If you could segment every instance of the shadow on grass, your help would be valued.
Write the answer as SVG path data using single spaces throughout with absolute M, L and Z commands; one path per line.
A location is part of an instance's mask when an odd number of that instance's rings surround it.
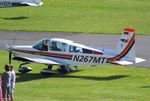
M 20 16 L 18 17 L 14 17 L 2 18 L 0 19 L 9 20 L 21 20 L 28 19 L 30 17 Z
M 119 79 L 127 77 L 130 77 L 127 75 L 115 75 L 111 76 L 102 77 L 94 76 L 64 76 L 64 78 L 76 78 L 88 80 L 92 80 L 103 81 L 107 81 Z
M 150 86 L 140 86 L 143 88 L 150 88 Z
M 16 77 L 17 75 L 16 81 L 17 83 L 22 82 L 30 81 L 35 80 L 45 79 L 49 77 L 42 76 L 41 74 L 37 73 L 28 73 L 30 74 L 26 73 L 21 74 L 23 73 L 16 73 Z
M 20 82 L 24 82 L 28 81 L 37 80 L 49 78 L 62 78 L 67 79 L 68 78 L 79 79 L 88 80 L 103 81 L 109 81 L 119 79 L 125 78 L 130 76 L 126 75 L 115 75 L 103 77 L 93 76 L 79 76 L 67 75 L 63 75 L 57 74 L 59 75 L 44 76 L 38 73 L 36 73 L 22 74 L 18 73 L 17 75 L 16 73 L 17 77 L 16 82 L 19 83 Z

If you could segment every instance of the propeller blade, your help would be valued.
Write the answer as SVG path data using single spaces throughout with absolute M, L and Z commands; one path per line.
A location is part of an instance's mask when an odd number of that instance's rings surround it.
M 12 53 L 13 52 L 9 51 L 9 64 L 11 64 Z
M 3 42 L 4 46 L 5 44 L 6 50 L 9 50 L 10 46 L 5 42 Z

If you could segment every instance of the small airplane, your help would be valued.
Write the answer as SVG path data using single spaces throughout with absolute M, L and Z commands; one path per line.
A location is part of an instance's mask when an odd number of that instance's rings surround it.
M 90 65 L 91 66 L 99 65 L 104 64 L 126 65 L 128 65 L 145 61 L 145 59 L 139 58 L 136 57 L 135 52 L 135 47 L 134 49 L 135 43 L 135 30 L 132 28 L 124 28 L 124 30 L 120 38 L 116 48 L 112 49 L 106 48 L 95 48 L 87 46 L 82 44 L 76 43 L 73 41 L 65 39 L 58 38 L 54 38 L 48 39 L 50 38 L 45 38 L 35 43 L 34 45 L 30 46 L 7 46 L 7 50 L 9 51 L 9 62 L 11 65 L 12 53 L 13 55 L 13 59 L 16 60 L 23 61 L 23 62 L 19 67 L 19 71 L 23 73 L 28 72 L 32 70 L 32 68 L 25 67 L 21 66 L 32 62 L 38 63 L 45 64 L 49 67 L 45 69 L 40 70 L 42 74 L 57 73 L 68 73 L 76 69 L 73 69 L 73 67 Z M 52 66 L 54 65 L 58 65 L 58 69 L 53 71 Z
M 42 0 L 0 0 L 0 7 L 10 7 L 23 6 L 39 6 L 43 4 L 44 3 L 40 1 Z

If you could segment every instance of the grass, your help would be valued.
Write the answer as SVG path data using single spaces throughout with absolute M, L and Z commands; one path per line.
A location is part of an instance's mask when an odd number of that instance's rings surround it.
M 118 33 L 125 27 L 133 27 L 135 28 L 137 33 L 140 34 L 150 34 L 150 28 L 149 30 L 150 22 L 150 12 L 149 14 L 150 8 L 150 4 L 149 0 L 43 0 L 45 4 L 39 7 L 18 7 L 12 8 L 14 7 L 6 8 L 0 8 L 0 30 L 15 30 L 36 31 L 48 31 L 69 32 L 94 33 L 107 33 L 111 34 Z
M 116 33 L 120 33 L 120 30 L 125 27 L 135 27 L 137 34 L 150 34 L 150 28 L 149 30 L 150 22 L 149 18 L 150 16 L 150 4 L 149 0 L 43 0 L 45 5 L 38 7 L 32 7 L 0 8 L 0 30 L 14 30 L 37 31 L 49 31 L 70 32 L 93 33 L 106 33 L 111 34 Z M 14 96 L 15 94 L 15 101 L 149 101 L 150 97 L 150 70 L 147 68 L 139 68 L 132 66 L 126 66 L 104 65 L 92 67 L 78 67 L 82 71 L 64 75 L 54 75 L 50 77 L 45 77 L 40 75 L 39 71 L 46 66 L 39 64 L 32 64 L 28 66 L 33 67 L 33 71 L 27 74 L 21 74 L 17 72 L 17 67 L 19 66 L 20 62 L 13 61 L 13 62 L 17 76 L 16 86 Z M 0 59 L 1 57 L 0 66 L 0 73 L 4 72 L 4 64 L 8 63 L 8 53 L 0 50 Z
M 20 62 L 13 61 L 13 63 L 16 68 L 15 68 L 17 76 L 16 86 L 15 91 L 15 101 L 149 101 L 150 97 L 150 91 L 149 93 L 150 87 L 150 69 L 146 68 L 137 68 L 133 66 L 122 66 L 108 65 L 104 65 L 92 67 L 79 67 L 81 71 L 65 75 L 54 75 L 50 77 L 45 77 L 41 75 L 40 75 L 39 71 L 46 66 L 37 64 L 28 65 L 32 67 L 33 67 L 33 71 L 27 74 L 21 74 L 17 72 L 17 68 L 20 63 Z M 8 53 L 3 51 L 0 51 L 1 60 L 3 60 L 4 61 L 0 61 L 0 67 L 1 67 L 0 71 L 2 74 L 3 70 L 3 66 L 8 62 L 7 57 L 8 59 Z

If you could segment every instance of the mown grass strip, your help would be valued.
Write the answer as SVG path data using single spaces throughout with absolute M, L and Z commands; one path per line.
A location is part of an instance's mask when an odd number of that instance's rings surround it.
M 0 30 L 15 30 L 36 31 L 48 31 L 69 32 L 94 33 L 100 33 L 115 34 L 120 33 L 120 29 L 121 30 L 125 27 L 133 27 L 135 28 L 137 33 L 140 34 L 149 34 L 150 32 L 149 25 L 150 27 L 150 21 L 149 19 L 150 15 L 149 10 L 150 12 L 150 4 L 149 0 L 96 0 L 43 0 L 44 3 L 45 4 L 39 7 L 27 7 L 5 8 L 0 8 Z

